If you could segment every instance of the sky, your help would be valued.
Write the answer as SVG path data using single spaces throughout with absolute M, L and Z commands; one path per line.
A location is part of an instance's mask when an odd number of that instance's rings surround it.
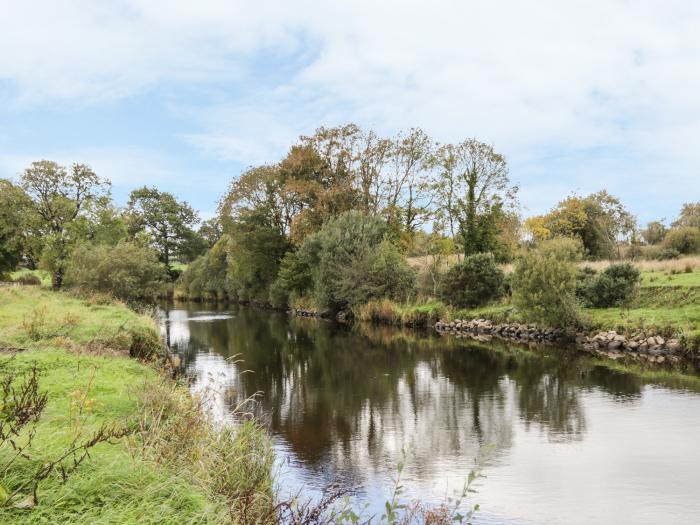
M 298 137 L 320 127 L 353 122 L 386 135 L 419 126 L 439 142 L 456 142 L 472 137 L 493 145 L 508 161 L 511 179 L 521 187 L 522 215 L 544 213 L 570 192 L 585 194 L 604 189 L 620 197 L 641 222 L 676 217 L 683 202 L 700 199 L 700 1 L 549 0 L 314 1 L 124 0 L 97 2 L 90 0 L 0 0 L 0 177 L 16 178 L 33 160 L 50 159 L 61 163 L 84 162 L 112 181 L 114 198 L 123 205 L 132 189 L 147 183 L 176 194 L 209 218 L 230 181 L 250 165 L 279 160 Z

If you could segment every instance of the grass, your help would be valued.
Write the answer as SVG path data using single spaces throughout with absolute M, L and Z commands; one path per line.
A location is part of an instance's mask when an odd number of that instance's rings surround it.
M 10 278 L 14 281 L 26 276 L 33 275 L 39 278 L 41 282 L 41 286 L 47 288 L 51 287 L 52 282 L 50 273 L 42 270 L 37 270 L 21 269 L 11 273 Z
M 157 327 L 151 319 L 134 313 L 119 303 L 102 304 L 33 287 L 0 289 L 0 377 L 26 373 L 34 364 L 40 372 L 40 389 L 48 394 L 47 406 L 39 419 L 29 458 L 16 460 L 7 472 L 0 471 L 0 485 L 10 492 L 32 476 L 37 469 L 60 453 L 77 435 L 82 443 L 104 424 L 133 425 L 137 432 L 116 442 L 98 444 L 84 464 L 63 482 L 57 471 L 40 484 L 38 505 L 23 509 L 0 505 L 0 523 L 11 525 L 49 523 L 95 524 L 158 524 L 254 522 L 270 506 L 272 451 L 266 433 L 251 421 L 233 429 L 217 429 L 209 422 L 198 399 L 193 399 L 188 390 L 164 378 L 154 366 L 127 357 L 135 334 L 148 333 L 158 341 Z M 13 453 L 8 444 L 0 446 L 0 465 L 4 465 Z M 19 441 L 27 439 L 26 429 Z
M 137 315 L 122 304 L 113 302 L 101 296 L 95 296 L 85 299 L 79 298 L 66 293 L 56 293 L 36 287 L 27 286 L 16 288 L 0 288 L 0 346 L 9 346 L 6 341 L 17 347 L 37 348 L 56 346 L 66 348 L 83 347 L 94 352 L 100 349 L 127 354 L 137 338 L 148 337 L 153 350 L 157 349 L 158 343 L 157 327 L 154 321 L 147 317 Z
M 689 267 L 691 271 L 671 269 L 673 270 L 649 270 L 641 272 L 643 277 L 642 287 L 652 288 L 661 287 L 682 287 L 686 288 L 693 287 L 700 287 L 700 266 L 695 267 Z

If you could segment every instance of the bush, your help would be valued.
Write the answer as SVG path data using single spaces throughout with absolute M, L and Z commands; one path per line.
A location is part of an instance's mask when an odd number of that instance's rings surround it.
M 367 216 L 352 210 L 327 222 L 318 233 L 308 236 L 301 247 L 293 254 L 287 254 L 283 259 L 278 277 L 279 284 L 292 298 L 312 293 L 317 307 L 330 313 L 334 313 L 347 307 L 357 307 L 371 300 L 384 298 L 403 301 L 415 292 L 415 272 L 407 263 L 397 248 L 386 239 L 387 225 L 382 219 Z
M 455 265 L 444 275 L 440 287 L 440 296 L 445 302 L 458 307 L 473 307 L 482 305 L 500 296 L 503 292 L 504 273 L 497 267 L 493 254 L 483 253 L 469 256 L 459 263 Z
M 688 226 L 686 227 L 676 228 L 669 230 L 664 239 L 663 244 L 664 247 L 676 250 L 682 254 L 688 254 L 700 252 L 700 228 Z
M 598 273 L 595 269 L 588 266 L 578 267 L 576 278 L 576 295 L 582 302 L 586 302 L 590 289 L 597 278 Z
M 40 286 L 42 283 L 41 279 L 37 276 L 31 273 L 27 273 L 21 275 L 13 281 L 24 285 L 35 286 Z
M 92 292 L 107 293 L 124 300 L 131 300 L 152 297 L 158 293 L 164 280 L 164 268 L 158 261 L 157 254 L 151 249 L 132 242 L 120 242 L 115 246 L 101 245 L 97 246 L 87 245 L 80 245 L 69 258 L 65 280 L 66 284 L 79 289 L 84 292 Z
M 669 260 L 676 259 L 681 256 L 678 250 L 671 248 L 665 248 L 653 246 L 647 250 L 646 255 L 647 259 L 654 260 Z
M 539 248 L 526 253 L 518 260 L 512 277 L 513 303 L 531 320 L 542 325 L 554 327 L 575 327 L 581 324 L 579 311 L 575 295 L 577 282 L 577 270 L 575 262 L 581 255 L 581 245 L 572 239 L 558 238 L 542 242 Z
M 640 271 L 630 263 L 612 264 L 598 275 L 591 278 L 582 286 L 580 280 L 577 293 L 587 306 L 598 307 L 606 307 L 621 306 L 629 303 L 635 295 L 642 279 Z

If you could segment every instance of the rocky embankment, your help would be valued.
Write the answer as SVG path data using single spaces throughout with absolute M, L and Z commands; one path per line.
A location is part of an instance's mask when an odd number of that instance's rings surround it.
M 481 340 L 486 340 L 493 337 L 523 343 L 535 342 L 540 343 L 575 343 L 580 350 L 614 359 L 627 358 L 633 360 L 655 363 L 678 362 L 686 352 L 679 340 L 672 338 L 665 338 L 660 335 L 639 332 L 628 335 L 620 334 L 615 331 L 606 331 L 591 335 L 580 333 L 574 336 L 560 329 L 543 329 L 531 324 L 505 323 L 496 323 L 483 319 L 460 320 L 436 323 L 435 328 L 438 332 L 445 334 L 468 335 Z

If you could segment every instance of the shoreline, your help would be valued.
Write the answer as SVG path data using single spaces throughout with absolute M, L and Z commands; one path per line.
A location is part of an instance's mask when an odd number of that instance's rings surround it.
M 679 338 L 662 336 L 663 329 L 655 326 L 634 330 L 630 334 L 621 333 L 617 330 L 594 330 L 573 332 L 552 328 L 541 328 L 531 323 L 499 323 L 480 317 L 447 321 L 433 319 L 430 314 L 400 320 L 377 317 L 363 319 L 347 310 L 342 310 L 333 318 L 312 309 L 289 308 L 283 309 L 260 303 L 230 301 L 226 299 L 191 299 L 179 297 L 170 299 L 170 303 L 187 302 L 244 306 L 279 311 L 295 317 L 313 318 L 348 324 L 357 322 L 404 328 L 433 330 L 442 336 L 470 337 L 483 343 L 493 338 L 514 344 L 571 345 L 581 353 L 625 363 L 669 367 L 690 366 L 696 374 L 699 361 Z

